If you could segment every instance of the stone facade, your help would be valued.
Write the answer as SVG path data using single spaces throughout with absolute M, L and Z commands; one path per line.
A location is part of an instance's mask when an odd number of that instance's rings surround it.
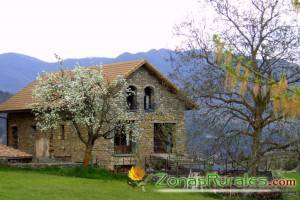
M 140 123 L 142 132 L 142 136 L 137 146 L 137 150 L 140 159 L 154 153 L 154 123 L 174 123 L 175 129 L 173 135 L 173 146 L 172 153 L 185 153 L 186 147 L 186 139 L 184 123 L 184 118 L 185 104 L 180 100 L 165 86 L 153 75 L 142 66 L 127 79 L 129 84 L 137 88 L 137 110 L 130 112 L 131 119 Z M 12 135 L 13 127 L 18 126 L 18 148 L 33 155 L 38 159 L 53 158 L 74 161 L 82 161 L 84 152 L 84 145 L 72 131 L 71 127 L 64 125 L 64 127 L 60 127 L 56 130 L 49 131 L 48 133 L 39 133 L 35 130 L 34 123 L 34 117 L 28 112 L 8 113 L 8 145 L 12 146 L 14 139 Z M 111 169 L 116 165 L 129 165 L 134 163 L 136 157 L 132 155 L 114 155 L 114 141 L 101 138 L 96 143 L 93 152 L 94 161 L 97 160 L 98 164 L 103 165 Z M 150 85 L 154 92 L 153 96 L 155 105 L 155 109 L 151 112 L 144 110 L 144 88 Z M 62 129 L 64 133 L 62 136 Z

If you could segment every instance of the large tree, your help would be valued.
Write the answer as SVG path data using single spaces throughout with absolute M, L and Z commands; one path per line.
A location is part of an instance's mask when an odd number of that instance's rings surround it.
M 214 23 L 207 23 L 194 19 L 186 21 L 176 27 L 176 32 L 183 42 L 177 49 L 178 58 L 174 60 L 175 71 L 170 75 L 175 80 L 200 103 L 200 110 L 197 114 L 199 119 L 207 121 L 210 126 L 214 126 L 217 131 L 213 137 L 224 147 L 228 147 L 228 141 L 232 145 L 225 151 L 238 151 L 235 147 L 248 147 L 250 159 L 247 167 L 252 175 L 255 175 L 260 161 L 266 153 L 285 149 L 299 148 L 299 136 L 298 121 L 300 103 L 299 92 L 297 86 L 300 81 L 299 54 L 300 35 L 297 25 L 296 15 L 291 3 L 283 0 L 250 0 L 246 1 L 208 0 L 207 5 L 215 12 L 210 17 L 214 17 Z
M 112 139 L 117 132 L 122 134 L 130 129 L 134 140 L 138 138 L 138 131 L 137 126 L 133 123 L 129 123 L 129 118 L 127 110 L 127 104 L 126 97 L 131 92 L 128 88 L 126 80 L 120 76 L 110 83 L 103 77 L 101 66 L 90 68 L 78 67 L 73 70 L 62 70 L 56 73 L 46 73 L 38 77 L 36 87 L 33 94 L 34 102 L 32 106 L 38 128 L 42 131 L 46 131 L 50 129 L 55 129 L 61 123 L 67 123 L 73 128 L 74 132 L 85 145 L 85 154 L 83 162 L 84 166 L 88 166 L 92 156 L 92 151 L 95 143 L 99 138 Z

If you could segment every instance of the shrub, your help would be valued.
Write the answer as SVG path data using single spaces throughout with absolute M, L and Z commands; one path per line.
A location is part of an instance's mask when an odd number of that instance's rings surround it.
M 290 159 L 286 161 L 283 167 L 283 169 L 289 171 L 294 169 L 297 168 L 298 164 L 298 161 L 294 159 Z

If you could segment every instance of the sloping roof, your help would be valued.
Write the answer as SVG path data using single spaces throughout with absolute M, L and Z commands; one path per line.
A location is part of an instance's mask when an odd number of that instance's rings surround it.
M 0 158 L 10 158 L 10 159 L 14 158 L 18 159 L 16 158 L 32 158 L 32 155 L 29 154 L 14 148 L 6 146 L 7 145 L 1 145 L 0 143 Z
M 179 89 L 170 81 L 159 72 L 155 67 L 145 60 L 133 60 L 135 61 L 122 62 L 102 65 L 103 73 L 104 78 L 109 82 L 113 81 L 119 74 L 127 78 L 143 65 L 147 69 L 162 82 L 165 86 L 169 88 L 171 92 L 179 95 L 180 93 Z M 36 81 L 34 81 L 18 92 L 16 94 L 0 105 L 0 112 L 8 112 L 15 111 L 30 110 L 30 106 L 33 102 L 32 93 L 36 84 Z M 184 99 L 187 109 L 191 109 L 197 107 L 192 101 L 188 99 Z

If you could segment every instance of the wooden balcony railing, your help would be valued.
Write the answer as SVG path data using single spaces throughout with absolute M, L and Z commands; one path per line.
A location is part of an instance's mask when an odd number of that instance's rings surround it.
M 116 154 L 129 154 L 133 153 L 132 151 L 132 147 L 130 144 L 129 146 L 125 145 L 116 145 L 114 148 L 115 155 Z

